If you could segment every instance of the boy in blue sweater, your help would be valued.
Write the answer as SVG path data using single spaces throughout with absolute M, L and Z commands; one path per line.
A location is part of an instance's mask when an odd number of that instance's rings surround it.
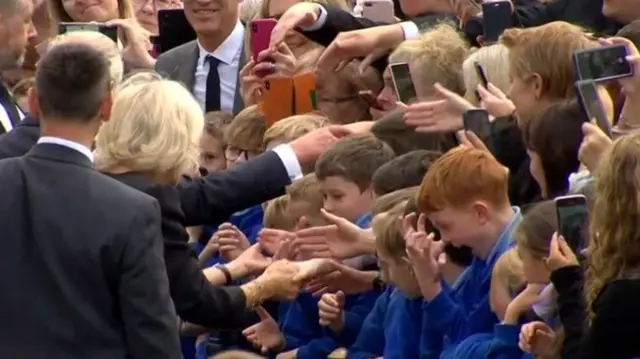
M 460 287 L 454 291 L 442 279 L 438 258 L 441 253 L 442 243 L 434 243 L 434 233 L 426 233 L 421 225 L 415 230 L 406 216 L 404 223 L 404 236 L 407 243 L 407 251 L 417 276 L 424 299 L 423 314 L 429 325 L 441 333 L 443 338 L 443 351 L 453 347 L 472 334 L 492 332 L 498 320 L 489 303 L 489 296 L 491 272 L 496 261 L 513 243 L 512 234 L 521 217 L 519 208 L 510 206 L 507 191 L 508 172 L 488 151 L 461 146 L 448 152 L 432 164 L 419 189 L 418 204 L 422 224 L 427 217 L 438 230 L 444 243 L 450 243 L 456 246 L 469 246 L 475 255 Z
M 441 344 L 437 334 L 428 339 L 435 339 L 435 344 L 421 343 L 422 332 L 425 325 L 422 319 L 422 294 L 410 262 L 407 258 L 405 241 L 397 226 L 397 218 L 406 212 L 413 213 L 416 207 L 415 200 L 411 199 L 406 205 L 402 204 L 375 219 L 373 228 L 376 239 L 376 246 L 382 277 L 391 286 L 378 299 L 373 310 L 365 320 L 355 343 L 348 351 L 348 359 L 365 359 L 382 357 L 386 359 L 423 358 L 433 351 L 438 355 Z M 443 266 L 443 279 L 455 289 L 459 281 L 471 259 L 471 253 L 468 247 L 458 248 L 448 245 L 445 249 L 445 260 Z M 426 223 L 429 229 L 434 230 L 430 223 Z
M 369 227 L 375 196 L 371 187 L 371 180 L 376 169 L 394 157 L 393 151 L 383 142 L 369 134 L 348 136 L 339 140 L 336 144 L 321 156 L 317 162 L 315 173 L 323 199 L 323 207 L 326 211 L 349 220 L 364 228 Z M 325 359 L 334 350 L 340 346 L 339 339 L 325 331 L 319 323 L 318 310 L 318 299 L 307 293 L 301 293 L 291 304 L 285 320 L 281 325 L 285 340 L 285 352 L 279 355 L 278 359 L 294 358 L 303 359 L 312 358 Z M 346 296 L 344 308 L 348 322 L 343 325 L 349 331 L 342 334 L 355 338 L 366 315 L 370 312 L 379 293 L 370 292 L 362 294 Z M 351 261 L 361 263 L 361 260 Z

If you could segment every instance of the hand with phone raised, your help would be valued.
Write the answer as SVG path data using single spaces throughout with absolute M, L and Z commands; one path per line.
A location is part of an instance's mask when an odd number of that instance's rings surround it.
M 592 173 L 596 170 L 598 166 L 603 153 L 613 144 L 612 140 L 595 124 L 586 122 L 582 124 L 583 139 L 579 149 L 578 156 L 581 163 Z

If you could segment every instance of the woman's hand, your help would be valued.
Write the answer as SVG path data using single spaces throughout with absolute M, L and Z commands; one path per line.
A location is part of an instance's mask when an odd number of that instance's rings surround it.
M 465 111 L 476 108 L 461 96 L 445 88 L 439 84 L 433 86 L 441 99 L 433 101 L 425 101 L 412 104 L 406 106 L 406 111 L 404 115 L 404 120 L 407 125 L 416 127 L 416 132 L 434 133 L 451 132 L 459 130 L 463 128 L 462 115 Z
M 564 238 L 556 233 L 554 233 L 550 245 L 549 256 L 546 260 L 546 264 L 550 271 L 554 271 L 564 267 L 575 266 L 579 265 L 577 257 L 573 252 L 567 243 Z
M 487 110 L 488 113 L 495 118 L 510 116 L 515 112 L 515 106 L 511 100 L 497 87 L 493 84 L 489 83 L 486 89 L 483 85 L 478 85 L 477 90 L 480 97 L 482 107 Z
M 581 163 L 592 173 L 597 169 L 601 156 L 612 144 L 612 140 L 595 124 L 586 122 L 582 125 L 583 139 L 579 149 L 578 156 Z
M 239 74 L 241 90 L 240 93 L 244 103 L 247 107 L 258 103 L 262 97 L 264 90 L 264 80 L 254 74 L 253 70 L 256 64 L 253 60 L 250 60 L 241 70 Z
M 107 22 L 106 26 L 116 26 L 121 30 L 124 36 L 123 42 L 124 48 L 121 53 L 123 61 L 128 68 L 133 69 L 153 69 L 155 65 L 155 60 L 150 54 L 152 47 L 150 39 L 150 33 L 139 25 L 132 17 L 127 19 L 115 19 Z
M 277 75 L 289 77 L 295 75 L 298 70 L 298 62 L 295 56 L 289 47 L 284 43 L 280 43 L 275 50 L 273 49 L 268 49 L 261 52 L 258 57 L 258 63 L 254 66 L 253 71 L 254 75 L 260 76 L 260 74 L 265 74 L 266 76 L 275 74 Z

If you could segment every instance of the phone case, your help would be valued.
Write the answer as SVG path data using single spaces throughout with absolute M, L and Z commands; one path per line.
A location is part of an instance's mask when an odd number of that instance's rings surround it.
M 295 105 L 294 100 L 294 82 L 292 78 L 288 77 L 273 77 L 265 80 L 265 92 L 259 105 L 260 109 L 264 117 L 268 128 L 278 121 L 295 114 L 294 109 Z
M 368 19 L 372 21 L 388 23 L 395 23 L 394 12 L 394 3 L 390 0 L 366 0 L 363 2 L 362 17 Z
M 251 21 L 250 26 L 251 32 L 250 41 L 252 56 L 254 60 L 257 60 L 259 53 L 269 48 L 271 34 L 273 30 L 277 23 L 277 20 L 273 19 L 257 19 Z
M 294 84 L 295 114 L 304 114 L 312 112 L 317 109 L 316 98 L 316 79 L 315 74 L 311 72 L 296 75 L 293 79 Z
M 513 26 L 511 2 L 507 1 L 495 1 L 497 2 L 482 3 L 482 9 L 485 26 L 484 27 L 484 41 L 489 44 L 497 42 L 504 31 L 505 30 Z

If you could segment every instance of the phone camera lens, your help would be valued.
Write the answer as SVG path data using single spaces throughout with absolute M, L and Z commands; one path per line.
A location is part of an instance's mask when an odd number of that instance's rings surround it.
M 257 32 L 257 26 L 256 24 L 252 24 L 252 30 L 253 32 Z

